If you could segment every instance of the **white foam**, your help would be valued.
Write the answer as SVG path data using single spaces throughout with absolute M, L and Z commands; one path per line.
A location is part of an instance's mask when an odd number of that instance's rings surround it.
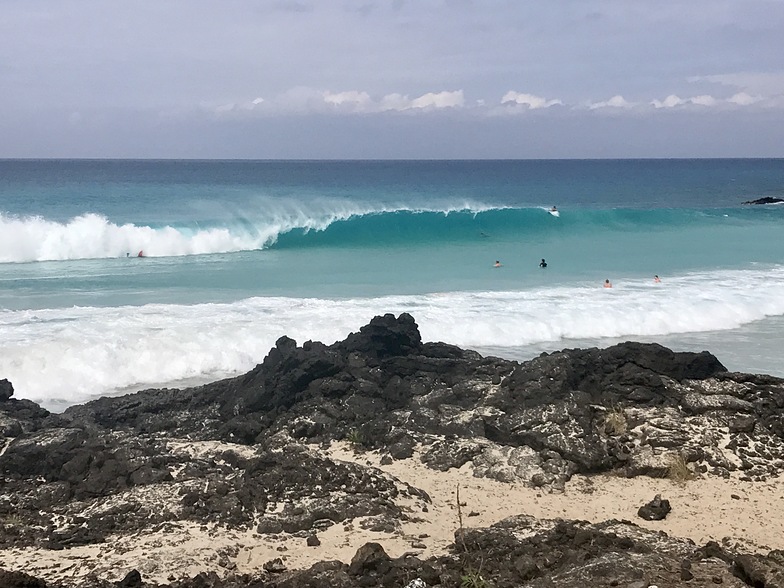
M 375 314 L 409 312 L 417 319 L 424 340 L 443 341 L 464 347 L 511 348 L 553 341 L 569 347 L 569 341 L 618 337 L 630 338 L 734 329 L 760 319 L 784 316 L 784 268 L 765 271 L 726 271 L 667 278 L 661 285 L 646 281 L 617 282 L 612 290 L 602 289 L 599 283 L 540 290 L 496 292 L 467 292 L 338 300 L 279 298 L 252 298 L 229 304 L 151 305 L 132 307 L 0 311 L 0 374 L 13 382 L 17 397 L 29 398 L 49 406 L 79 402 L 93 396 L 187 380 L 205 381 L 245 372 L 260 362 L 279 337 L 286 334 L 301 343 L 309 339 L 331 343 L 364 326 Z
M 56 222 L 39 216 L 17 217 L 0 214 L 0 263 L 109 258 L 136 255 L 142 250 L 146 256 L 157 257 L 223 253 L 261 249 L 275 242 L 281 234 L 297 229 L 306 230 L 323 230 L 335 222 L 359 216 L 397 211 L 450 213 L 464 211 L 476 214 L 491 208 L 477 203 L 466 202 L 459 206 L 413 208 L 402 204 L 381 206 L 336 199 L 321 198 L 309 202 L 260 200 L 254 204 L 254 213 L 250 216 L 247 211 L 238 211 L 222 221 L 222 226 L 212 228 L 190 229 L 168 226 L 157 228 L 134 224 L 115 224 L 101 214 L 85 213 L 64 222 Z

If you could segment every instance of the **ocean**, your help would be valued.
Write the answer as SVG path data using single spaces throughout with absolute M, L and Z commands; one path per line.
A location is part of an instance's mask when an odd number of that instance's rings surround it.
M 546 351 L 575 347 L 605 346 L 626 340 L 659 342 L 676 350 L 710 350 L 731 370 L 784 375 L 784 205 L 742 205 L 762 196 L 784 197 L 784 159 L 697 160 L 323 161 L 0 160 L 0 377 L 12 381 L 17 398 L 29 398 L 54 411 L 97 397 L 153 387 L 183 387 L 240 374 L 259 364 L 280 336 L 331 343 L 362 327 L 376 314 L 410 312 L 427 341 L 442 341 L 509 359 L 526 360 Z M 547 212 L 557 205 L 559 217 Z

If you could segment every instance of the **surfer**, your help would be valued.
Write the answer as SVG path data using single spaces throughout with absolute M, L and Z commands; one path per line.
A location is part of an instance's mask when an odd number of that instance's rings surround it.
M 547 264 L 544 258 L 542 258 L 540 263 L 539 266 L 541 268 L 546 268 L 547 266 Z
M 499 268 L 497 267 L 502 267 L 502 265 L 500 261 L 498 260 L 496 260 L 494 264 L 494 267 Z
M 606 279 L 603 286 L 605 288 L 612 288 L 612 285 L 609 279 Z
M 550 209 L 549 212 L 557 212 L 557 208 L 554 204 Z
M 653 281 L 655 282 L 653 283 L 660 283 L 661 281 L 661 280 L 658 275 L 654 275 Z
M 140 250 L 136 256 L 140 258 L 145 257 L 144 251 L 142 250 Z

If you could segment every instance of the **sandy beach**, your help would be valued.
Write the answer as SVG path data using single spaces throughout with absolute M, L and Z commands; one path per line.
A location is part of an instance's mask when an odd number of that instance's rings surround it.
M 91 574 L 117 581 L 127 572 L 127 562 L 132 562 L 145 578 L 159 583 L 209 570 L 255 574 L 261 572 L 263 565 L 278 557 L 287 570 L 304 569 L 319 561 L 336 560 L 349 563 L 359 547 L 371 540 L 380 543 L 392 558 L 411 552 L 427 557 L 446 553 L 459 526 L 456 493 L 459 488 L 464 527 L 485 527 L 510 516 L 523 514 L 542 519 L 569 519 L 599 522 L 611 519 L 625 519 L 645 528 L 692 540 L 697 546 L 709 541 L 726 542 L 744 552 L 763 552 L 784 547 L 784 482 L 778 478 L 763 482 L 747 482 L 710 476 L 681 483 L 641 476 L 629 479 L 611 475 L 575 475 L 561 492 L 473 477 L 470 464 L 443 473 L 426 467 L 416 457 L 383 465 L 377 453 L 356 451 L 348 443 L 334 443 L 325 453 L 333 459 L 372 466 L 427 492 L 433 503 L 407 498 L 401 504 L 411 520 L 403 523 L 400 533 L 376 532 L 361 528 L 362 519 L 330 526 L 317 534 L 321 545 L 308 546 L 304 537 L 284 534 L 260 535 L 251 529 L 243 532 L 213 526 L 179 522 L 145 533 L 117 537 L 103 545 L 92 545 L 55 551 L 32 548 L 0 551 L 0 566 L 49 579 L 78 578 Z M 673 510 L 663 521 L 645 521 L 637 516 L 638 508 L 652 499 L 656 493 L 669 500 Z

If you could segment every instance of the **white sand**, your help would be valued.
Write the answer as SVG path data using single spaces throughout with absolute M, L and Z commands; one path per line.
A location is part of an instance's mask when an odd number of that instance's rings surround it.
M 382 466 L 377 454 L 357 454 L 345 444 L 334 444 L 328 454 L 334 459 L 369 464 L 427 492 L 433 501 L 424 513 L 422 500 L 401 499 L 400 503 L 414 520 L 404 523 L 401 537 L 361 530 L 358 519 L 349 525 L 337 524 L 317 534 L 322 545 L 310 548 L 302 538 L 285 536 L 266 538 L 249 531 L 239 532 L 192 524 L 172 524 L 168 529 L 155 533 L 120 537 L 103 545 L 51 551 L 36 549 L 0 551 L 0 566 L 55 580 L 92 573 L 115 581 L 136 567 L 145 579 L 163 582 L 170 576 L 193 575 L 203 570 L 257 573 L 263 564 L 279 556 L 288 569 L 305 568 L 318 561 L 336 559 L 348 563 L 358 548 L 368 541 L 378 541 L 393 558 L 412 551 L 425 557 L 444 553 L 458 526 L 455 492 L 459 484 L 464 527 L 484 527 L 512 515 L 525 514 L 544 519 L 562 518 L 599 522 L 610 519 L 626 519 L 651 530 L 661 530 L 672 536 L 689 538 L 698 544 L 730 537 L 740 542 L 744 550 L 765 552 L 771 549 L 784 549 L 784 480 L 775 479 L 762 483 L 742 482 L 736 479 L 725 480 L 713 477 L 690 481 L 683 485 L 664 480 L 641 477 L 629 479 L 608 475 L 574 476 L 563 493 L 549 493 L 545 490 L 473 477 L 468 466 L 442 473 L 427 468 L 414 458 Z M 645 521 L 637 516 L 637 509 L 659 493 L 671 503 L 673 510 L 664 521 Z

